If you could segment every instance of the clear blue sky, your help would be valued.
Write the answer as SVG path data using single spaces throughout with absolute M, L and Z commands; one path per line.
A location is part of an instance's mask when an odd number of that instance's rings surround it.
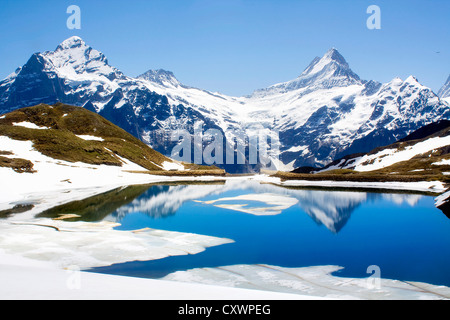
M 130 76 L 136 76 L 150 69 L 163 68 L 174 72 L 178 79 L 185 84 L 232 95 L 250 94 L 253 90 L 296 78 L 315 56 L 321 56 L 331 47 L 337 48 L 361 78 L 386 82 L 397 76 L 404 79 L 410 75 L 416 76 L 421 83 L 437 91 L 450 74 L 450 1 L 446 0 L 274 0 L 108 0 L 0 0 L 0 75 L 2 79 L 26 62 L 32 53 L 55 49 L 60 42 L 73 35 L 81 36 L 88 44 L 105 53 L 111 64 Z M 381 8 L 381 30 L 366 29 L 367 7 L 373 3 Z M 81 30 L 69 30 L 66 26 L 68 5 L 77 4 L 81 9 Z

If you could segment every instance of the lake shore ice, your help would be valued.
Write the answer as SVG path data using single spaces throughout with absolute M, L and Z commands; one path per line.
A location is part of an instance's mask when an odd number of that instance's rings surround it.
M 120 224 L 106 221 L 92 223 L 84 222 L 70 222 L 45 218 L 39 218 L 26 221 L 8 221 L 0 223 L 0 249 L 10 254 L 17 254 L 23 257 L 41 261 L 48 261 L 63 269 L 74 265 L 82 269 L 86 269 L 133 261 L 145 261 L 159 259 L 175 255 L 195 254 L 203 251 L 208 247 L 234 242 L 229 239 L 193 234 L 151 229 L 128 231 L 124 231 L 113 229 Z
M 72 269 L 63 270 L 47 262 L 41 262 L 13 255 L 6 254 L 0 250 L 0 299 L 5 300 L 138 300 L 270 300 L 304 300 L 317 299 L 314 297 L 257 290 L 251 290 L 210 285 L 186 283 L 172 281 L 137 278 L 85 272 Z
M 288 187 L 333 187 L 338 188 L 371 189 L 397 190 L 406 191 L 430 192 L 439 193 L 445 192 L 446 188 L 442 182 L 438 181 L 403 182 L 393 182 L 389 181 L 385 182 L 365 182 L 343 181 L 325 181 L 327 180 L 320 181 L 298 180 L 288 180 L 281 182 L 275 182 L 275 184 Z
M 424 283 L 383 279 L 379 279 L 379 284 L 374 282 L 372 278 L 345 278 L 331 275 L 342 268 L 338 266 L 317 266 L 297 268 L 288 268 L 259 264 L 257 265 L 235 265 L 212 268 L 200 268 L 172 273 L 161 279 L 173 281 L 221 285 L 227 287 L 264 290 L 287 293 L 326 299 L 365 300 L 391 299 L 396 300 L 431 300 L 450 299 L 450 288 L 443 286 L 437 286 Z

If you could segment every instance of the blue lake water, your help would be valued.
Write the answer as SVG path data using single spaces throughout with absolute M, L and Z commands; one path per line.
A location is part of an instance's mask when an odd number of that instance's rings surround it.
M 106 205 L 90 209 L 91 203 L 85 207 L 78 205 L 80 211 L 91 220 L 107 219 L 121 223 L 117 229 L 130 230 L 150 228 L 193 233 L 231 239 L 233 243 L 208 248 L 203 252 L 194 255 L 176 256 L 153 261 L 124 263 L 90 270 L 96 272 L 154 278 L 162 277 L 175 271 L 204 267 L 217 267 L 238 264 L 266 264 L 287 267 L 299 267 L 325 265 L 337 265 L 345 268 L 334 275 L 349 277 L 368 277 L 367 268 L 372 265 L 380 266 L 382 278 L 415 281 L 450 286 L 450 219 L 434 206 L 434 196 L 420 194 L 367 192 L 351 190 L 322 190 L 290 189 L 247 181 L 241 181 L 219 185 L 161 185 L 116 191 L 112 196 L 114 200 L 101 199 Z M 92 215 L 94 210 L 104 214 L 93 219 Z M 64 207 L 50 213 L 55 214 Z

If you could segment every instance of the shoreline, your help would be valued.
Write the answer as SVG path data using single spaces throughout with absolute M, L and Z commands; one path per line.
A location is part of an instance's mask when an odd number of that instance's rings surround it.
M 110 191 L 118 188 L 130 186 L 159 184 L 170 183 L 225 183 L 226 181 L 241 180 L 249 180 L 261 183 L 267 183 L 282 187 L 293 188 L 330 188 L 367 191 L 371 190 L 384 192 L 415 192 L 428 193 L 436 197 L 445 193 L 447 189 L 443 182 L 435 181 L 401 182 L 402 181 L 379 182 L 342 181 L 326 180 L 298 180 L 294 179 L 284 180 L 278 177 L 266 175 L 238 176 L 207 175 L 203 176 L 181 175 L 156 175 L 129 173 L 131 175 L 140 175 L 139 179 L 135 179 L 107 184 L 95 184 L 84 187 L 77 185 L 72 187 L 66 186 L 45 189 L 38 192 L 20 188 L 13 189 L 8 186 L 4 189 L 0 188 L 0 213 L 13 209 L 17 206 L 33 205 L 32 209 L 27 211 L 28 215 L 33 215 L 50 208 L 70 202 L 80 200 Z
M 221 183 L 231 180 L 251 180 L 261 183 L 267 183 L 277 185 L 281 187 L 320 187 L 360 189 L 374 189 L 419 192 L 430 192 L 442 195 L 446 188 L 442 182 L 372 182 L 332 181 L 283 180 L 278 177 L 266 175 L 238 176 L 155 176 L 132 174 L 140 177 L 136 179 L 130 179 L 128 183 L 118 182 L 114 184 L 93 186 L 85 188 L 76 187 L 72 188 L 61 188 L 51 191 L 47 190 L 31 193 L 16 193 L 16 202 L 36 201 L 35 206 L 27 212 L 15 214 L 9 218 L 0 220 L 0 224 L 22 221 L 32 220 L 37 213 L 51 207 L 103 193 L 117 188 L 134 185 L 145 185 L 171 183 Z M 50 299 L 79 299 L 79 292 L 86 299 L 178 299 L 210 300 L 232 298 L 241 299 L 264 299 L 269 300 L 284 299 L 365 299 L 369 296 L 352 295 L 325 297 L 321 296 L 281 293 L 281 292 L 224 287 L 215 285 L 204 285 L 165 280 L 156 280 L 116 276 L 109 276 L 81 271 L 80 275 L 91 283 L 97 283 L 96 287 L 116 284 L 120 290 L 107 293 L 97 288 L 78 291 L 69 290 L 65 287 L 54 288 L 46 297 Z M 0 298 L 18 297 L 33 299 L 32 291 L 38 297 L 44 297 L 47 290 L 42 283 L 47 278 L 46 282 L 67 281 L 67 271 L 46 265 L 42 270 L 42 265 L 28 260 L 16 254 L 12 256 L 3 254 L 0 248 L 0 273 L 3 278 L 0 293 Z M 31 290 L 27 294 L 22 287 L 21 280 L 33 275 L 42 275 L 34 277 L 36 281 L 28 280 L 27 284 Z M 133 288 L 140 286 L 148 287 L 151 282 L 152 288 L 157 287 L 163 290 L 164 294 L 160 295 L 153 289 L 140 289 L 133 292 Z M 195 294 L 184 295 L 182 287 L 189 291 L 194 290 Z M 5 202 L 0 203 L 0 208 L 5 207 Z M 123 292 L 127 292 L 128 296 L 124 296 Z
M 0 299 L 5 300 L 126 300 L 249 300 L 316 300 L 325 298 L 269 291 L 224 287 L 216 285 L 195 284 L 175 281 L 147 279 L 94 273 L 67 269 L 68 270 L 59 269 L 48 263 L 28 259 L 13 255 L 3 254 L 0 249 Z

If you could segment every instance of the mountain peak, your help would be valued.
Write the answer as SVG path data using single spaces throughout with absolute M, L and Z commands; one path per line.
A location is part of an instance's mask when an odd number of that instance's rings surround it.
M 321 58 L 316 56 L 299 77 L 290 81 L 274 85 L 268 88 L 258 90 L 253 93 L 253 96 L 264 96 L 268 94 L 277 94 L 295 90 L 307 88 L 306 92 L 309 92 L 321 89 L 328 89 L 334 87 L 343 87 L 363 83 L 357 74 L 352 71 L 345 59 L 336 48 L 332 47 Z
M 180 85 L 180 83 L 177 79 L 173 73 L 173 72 L 162 69 L 158 69 L 154 70 L 149 70 L 143 74 L 139 76 L 138 77 L 138 78 L 159 84 L 165 86 L 174 86 L 176 87 Z
M 108 78 L 112 78 L 116 77 L 114 68 L 109 66 L 106 56 L 101 52 L 92 48 L 91 46 L 87 45 L 83 39 L 77 36 L 73 36 L 60 43 L 54 51 L 45 52 L 41 54 L 48 62 L 48 68 L 55 68 L 67 75 L 67 72 L 72 73 L 74 72 L 78 74 L 85 73 L 97 73 L 102 74 Z
M 343 64 L 347 64 L 347 63 L 345 59 L 336 48 L 332 47 L 334 48 L 329 49 L 325 55 L 323 56 L 329 59 L 337 62 Z
M 415 76 L 411 75 L 404 81 L 407 82 L 412 83 L 416 84 L 414 83 L 419 83 L 419 81 Z
M 321 72 L 325 69 L 329 69 L 329 71 L 333 71 L 339 68 L 347 69 L 351 71 L 347 62 L 343 56 L 339 52 L 336 48 L 332 47 L 334 48 L 329 49 L 322 58 L 316 57 L 304 71 L 301 76 L 304 76 L 316 74 Z M 359 79 L 360 78 L 356 76 Z
M 73 36 L 65 40 L 60 44 L 58 46 L 55 51 L 61 50 L 65 50 L 74 48 L 87 47 L 87 46 L 83 39 L 77 36 Z

